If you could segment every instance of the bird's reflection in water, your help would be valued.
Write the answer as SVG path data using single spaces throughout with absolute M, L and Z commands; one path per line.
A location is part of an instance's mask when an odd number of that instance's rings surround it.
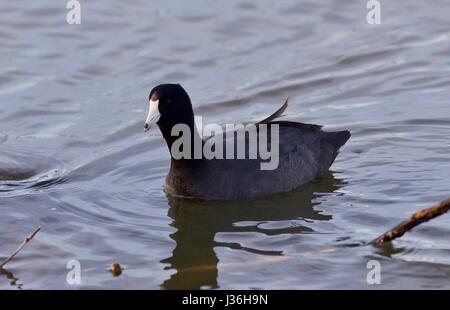
M 215 234 L 223 232 L 256 232 L 270 235 L 289 234 L 298 234 L 314 231 L 307 226 L 308 221 L 326 221 L 331 219 L 332 215 L 326 215 L 314 209 L 319 202 L 314 199 L 325 193 L 331 193 L 344 185 L 343 181 L 336 178 L 330 172 L 322 177 L 290 193 L 280 194 L 263 199 L 242 201 L 224 202 L 213 202 L 188 200 L 169 197 L 169 215 L 173 220 L 172 225 L 177 231 L 170 236 L 176 243 L 172 256 L 160 262 L 168 264 L 167 268 L 176 270 L 161 286 L 165 289 L 186 289 L 215 288 L 219 287 L 217 280 L 218 272 L 217 265 L 219 260 L 213 248 L 222 246 L 264 255 L 282 255 L 282 250 L 265 251 L 244 247 L 237 243 L 225 243 L 215 241 Z M 279 229 L 265 229 L 258 227 L 257 223 L 295 220 L 305 219 L 305 226 L 295 226 Z M 254 225 L 247 226 L 239 225 L 239 222 L 255 222 Z

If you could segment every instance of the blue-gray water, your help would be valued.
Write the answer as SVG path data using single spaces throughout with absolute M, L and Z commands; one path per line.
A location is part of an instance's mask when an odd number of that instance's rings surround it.
M 1 1 L 0 12 L 0 259 L 11 253 L 30 232 L 40 225 L 43 229 L 0 274 L 0 289 L 145 288 L 244 288 L 278 289 L 327 288 L 450 288 L 450 216 L 444 216 L 423 225 L 385 248 L 344 246 L 369 241 L 418 210 L 450 196 L 450 25 L 448 1 L 382 1 L 381 26 L 366 24 L 366 0 L 291 1 L 81 1 L 81 25 L 66 24 L 66 1 L 35 1 Z M 353 135 L 326 176 L 294 192 L 252 201 L 221 204 L 169 201 L 162 189 L 170 158 L 159 131 L 142 133 L 149 89 L 162 82 L 179 82 L 189 91 L 196 114 L 204 116 L 204 122 L 230 123 L 261 119 L 273 112 L 289 95 L 291 104 L 284 119 L 323 124 L 329 130 L 350 129 Z M 66 281 L 68 260 L 79 260 L 82 268 L 82 285 L 69 285 Z M 367 261 L 378 260 L 381 265 L 381 285 L 367 285 Z M 125 272 L 115 279 L 107 270 L 113 260 L 121 263 Z

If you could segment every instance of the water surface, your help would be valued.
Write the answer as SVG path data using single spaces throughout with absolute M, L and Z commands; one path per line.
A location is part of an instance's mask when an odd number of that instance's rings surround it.
M 373 26 L 366 24 L 366 1 L 195 1 L 82 1 L 82 25 L 67 25 L 65 1 L 3 1 L 0 5 L 0 228 L 0 257 L 7 257 L 33 229 L 42 225 L 42 231 L 0 274 L 0 289 L 42 289 L 113 288 L 136 289 L 208 288 L 237 289 L 450 288 L 450 215 L 423 225 L 391 245 L 380 248 L 370 246 L 348 247 L 369 241 L 414 212 L 450 196 L 450 107 L 450 25 L 448 1 L 382 1 L 382 25 Z M 158 83 L 179 82 L 189 91 L 196 112 L 207 122 L 243 122 L 262 119 L 274 111 L 289 96 L 291 104 L 284 119 L 323 124 L 327 130 L 351 129 L 352 136 L 327 175 L 293 192 L 250 201 L 215 203 L 175 200 L 166 196 L 162 189 L 170 158 L 160 132 L 142 133 L 149 90 Z M 367 261 L 377 259 L 382 265 L 382 285 L 372 287 L 366 283 Z M 66 262 L 79 259 L 82 269 L 82 285 L 68 285 Z M 124 273 L 115 279 L 106 269 L 115 260 L 123 265 Z

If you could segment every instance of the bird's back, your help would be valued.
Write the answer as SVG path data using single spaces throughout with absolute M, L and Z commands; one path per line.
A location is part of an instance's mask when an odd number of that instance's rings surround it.
M 249 149 L 251 145 L 248 134 L 245 138 L 245 159 L 237 159 L 237 144 L 239 140 L 234 137 L 233 159 L 203 159 L 186 166 L 187 161 L 181 165 L 173 163 L 166 181 L 166 191 L 173 194 L 204 199 L 213 199 L 222 200 L 252 198 L 277 193 L 290 191 L 304 184 L 325 173 L 330 167 L 337 155 L 339 150 L 350 137 L 349 131 L 331 132 L 321 131 L 321 126 L 287 121 L 275 121 L 267 124 L 267 136 L 269 140 L 270 152 L 272 156 L 277 156 L 278 164 L 274 170 L 261 170 L 261 163 L 270 161 L 261 159 L 257 151 L 257 159 L 249 159 Z M 275 146 L 270 142 L 273 125 L 277 125 L 279 129 L 278 154 L 273 150 Z M 224 141 L 223 154 L 226 154 L 227 141 Z

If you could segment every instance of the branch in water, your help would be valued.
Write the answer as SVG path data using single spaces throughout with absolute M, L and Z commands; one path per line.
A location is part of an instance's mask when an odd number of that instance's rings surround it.
M 3 261 L 0 264 L 0 269 L 1 269 L 18 254 L 27 243 L 31 241 L 36 234 L 40 231 L 41 227 L 39 227 L 34 231 L 27 237 L 26 237 L 16 250 L 9 256 Z
M 381 245 L 385 243 L 393 240 L 400 237 L 417 226 L 434 218 L 446 213 L 450 210 L 450 199 L 447 199 L 429 208 L 417 211 L 411 217 L 380 236 L 372 241 L 371 242 L 372 244 Z

